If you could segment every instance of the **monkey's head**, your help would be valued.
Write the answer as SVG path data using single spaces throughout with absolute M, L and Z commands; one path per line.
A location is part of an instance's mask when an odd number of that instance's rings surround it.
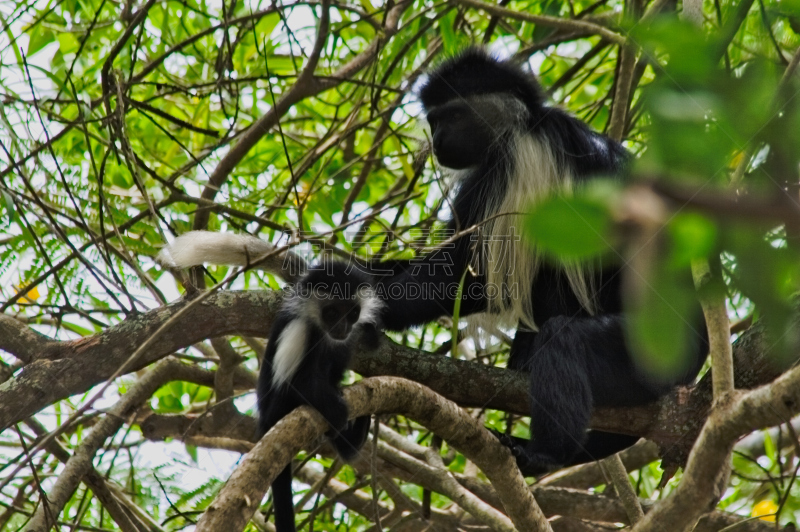
M 429 74 L 428 78 L 419 91 L 419 96 L 427 114 L 427 119 L 430 124 L 434 153 L 441 164 L 454 169 L 464 169 L 478 165 L 485 160 L 497 149 L 503 149 L 509 133 L 516 129 L 522 129 L 542 108 L 544 94 L 534 76 L 520 71 L 516 66 L 508 62 L 495 59 L 480 48 L 470 48 L 446 61 Z
M 347 339 L 355 325 L 359 320 L 362 308 L 359 298 L 344 298 L 340 299 L 332 299 L 320 301 L 320 316 L 322 328 L 335 340 L 343 341 Z
M 357 266 L 337 261 L 326 261 L 311 270 L 298 282 L 295 289 L 306 307 L 304 315 L 310 316 L 327 335 L 334 340 L 343 341 L 348 338 L 357 324 L 362 323 L 378 324 L 381 303 L 372 289 L 369 276 L 359 270 Z

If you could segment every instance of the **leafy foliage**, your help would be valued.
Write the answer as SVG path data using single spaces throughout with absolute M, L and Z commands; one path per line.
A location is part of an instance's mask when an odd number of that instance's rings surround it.
M 763 321 L 774 338 L 773 356 L 784 362 L 797 354 L 793 314 L 798 283 L 798 159 L 800 115 L 796 69 L 800 27 L 800 3 L 782 0 L 705 2 L 701 28 L 686 24 L 672 3 L 656 16 L 662 2 L 515 0 L 499 3 L 518 15 L 498 17 L 461 2 L 249 2 L 68 0 L 33 3 L 14 0 L 0 4 L 0 302 L 3 312 L 58 340 L 81 340 L 178 297 L 184 287 L 153 261 L 168 240 L 193 228 L 251 233 L 276 243 L 293 242 L 310 255 L 324 245 L 358 257 L 408 257 L 431 245 L 446 210 L 446 183 L 426 156 L 421 111 L 411 92 L 427 67 L 469 43 L 481 42 L 534 68 L 555 102 L 603 132 L 621 115 L 626 146 L 636 155 L 629 180 L 546 200 L 531 208 L 525 235 L 551 260 L 629 262 L 639 274 L 631 287 L 632 339 L 646 364 L 668 373 L 680 366 L 683 340 L 691 333 L 685 313 L 694 291 L 687 273 L 692 262 L 722 255 L 720 274 L 734 315 Z M 211 387 L 177 381 L 159 389 L 147 405 L 97 456 L 94 465 L 165 531 L 189 527 L 208 506 L 239 456 L 186 441 L 184 445 L 149 442 L 140 425 L 146 414 L 193 420 L 227 402 L 245 413 L 253 409 L 252 393 L 221 398 Z M 756 456 L 734 458 L 734 474 L 721 507 L 742 515 L 763 515 L 762 501 L 773 501 L 778 523 L 796 520 L 798 457 L 786 438 L 776 443 L 769 438 Z M 48 480 L 64 467 L 49 451 L 0 485 L 0 527 L 22 527 Z M 398 493 L 370 481 L 368 472 L 308 455 L 307 460 L 384 508 L 397 507 L 407 497 L 420 506 L 425 494 L 413 478 L 388 479 Z M 89 395 L 59 402 L 1 437 L 8 471 L 27 459 L 24 449 L 79 408 Z M 313 530 L 367 530 L 373 519 L 319 491 L 303 499 Z M 118 526 L 89 489 L 74 493 L 60 518 L 73 525 L 114 530 Z M 503 330 L 496 336 L 463 341 L 452 352 L 486 365 L 503 364 L 509 347 Z M 399 335 L 397 340 L 434 351 L 451 338 L 448 322 Z M 669 494 L 680 476 L 661 488 L 655 463 L 632 473 L 640 496 L 653 499 Z M 176 355 L 200 369 L 218 370 L 225 363 L 214 345 L 203 343 Z M 250 376 L 258 367 L 259 344 L 251 338 L 232 338 L 229 346 Z M 624 202 L 636 185 L 654 193 L 664 211 L 632 212 Z M 281 284 L 269 275 L 249 270 L 230 283 L 232 288 L 275 289 Z M 526 422 L 496 411 L 476 412 L 490 424 L 526 436 Z M 431 438 L 412 421 L 396 416 L 385 421 L 394 430 L 427 446 Z M 620 47 L 598 33 L 612 30 L 637 51 L 633 69 L 621 74 Z M 91 425 L 91 415 L 56 438 L 72 453 Z M 451 523 L 455 503 L 435 493 L 430 504 L 434 522 Z M 330 21 L 312 78 L 303 77 L 328 9 Z M 480 477 L 464 457 L 444 447 L 448 470 Z M 2 351 L 0 373 L 4 381 L 18 377 L 21 363 Z M 625 78 L 632 84 L 627 103 L 614 100 Z M 226 278 L 228 268 L 208 269 L 208 284 Z M 129 389 L 130 377 L 121 377 L 110 402 Z M 594 26 L 558 26 L 553 20 Z

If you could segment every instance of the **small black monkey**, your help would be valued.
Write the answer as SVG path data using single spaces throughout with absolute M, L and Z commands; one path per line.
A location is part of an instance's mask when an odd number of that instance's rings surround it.
M 352 458 L 365 441 L 370 425 L 370 416 L 363 416 L 348 424 L 348 409 L 340 391 L 340 383 L 350 361 L 352 347 L 359 344 L 369 348 L 377 346 L 379 315 L 382 304 L 375 296 L 368 277 L 342 263 L 330 262 L 309 271 L 294 287 L 285 301 L 273 324 L 258 383 L 259 436 L 263 435 L 279 421 L 298 406 L 309 405 L 321 413 L 331 427 L 329 436 L 339 455 L 346 459 Z M 295 531 L 291 484 L 292 478 L 290 464 L 278 475 L 272 486 L 276 529 L 280 532 Z

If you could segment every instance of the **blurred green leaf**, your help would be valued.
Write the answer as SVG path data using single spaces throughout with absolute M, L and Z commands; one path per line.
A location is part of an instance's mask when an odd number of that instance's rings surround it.
M 185 449 L 187 453 L 190 457 L 194 463 L 199 463 L 198 453 L 198 449 L 195 445 L 185 445 Z
M 671 237 L 672 243 L 670 254 L 670 264 L 676 268 L 689 268 L 692 260 L 709 257 L 714 249 L 717 239 L 717 228 L 715 223 L 701 214 L 690 212 L 679 212 L 670 220 L 667 228 Z
M 562 259 L 572 260 L 589 259 L 611 250 L 613 241 L 611 216 L 606 205 L 596 200 L 585 197 L 576 197 L 566 198 L 559 196 L 548 199 L 534 207 L 531 213 L 527 215 L 524 228 L 527 239 L 541 249 Z
M 634 26 L 631 31 L 634 40 L 653 58 L 657 58 L 659 63 L 664 68 L 665 80 L 676 89 L 690 90 L 698 84 L 712 84 L 718 75 L 717 43 L 702 32 L 691 23 L 682 21 L 670 16 L 661 16 L 648 25 L 640 24 Z
M 628 273 L 642 278 L 637 280 L 639 289 L 633 304 L 629 302 L 627 311 L 632 326 L 626 330 L 635 359 L 643 371 L 657 380 L 668 382 L 687 370 L 688 356 L 692 351 L 692 346 L 706 333 L 698 329 L 701 325 L 699 306 L 688 268 L 678 270 L 666 267 L 662 261 L 651 265 L 651 271 L 640 271 Z
M 78 41 L 73 34 L 65 32 L 56 34 L 57 39 L 60 45 L 60 49 L 63 54 L 68 54 L 77 51 L 80 45 Z
M 27 56 L 31 57 L 46 46 L 54 41 L 55 37 L 55 33 L 48 28 L 39 27 L 38 31 L 31 32 L 30 38 L 28 42 Z
M 458 44 L 459 40 L 458 36 L 454 29 L 457 14 L 457 10 L 453 9 L 448 12 L 445 16 L 441 18 L 438 25 L 440 30 L 445 53 L 449 55 L 455 54 L 459 48 Z
M 12 196 L 6 191 L 1 191 L 3 199 L 3 206 L 7 216 L 9 223 L 15 219 L 16 214 L 14 202 Z
M 795 299 L 800 289 L 800 253 L 787 247 L 785 240 L 768 242 L 762 233 L 752 228 L 738 225 L 725 231 L 725 247 L 736 257 L 736 268 L 733 279 L 737 288 L 747 297 L 753 301 L 759 310 L 760 322 L 764 324 L 772 341 L 769 354 L 776 364 L 782 365 L 794 359 L 800 341 L 795 324 L 796 306 Z

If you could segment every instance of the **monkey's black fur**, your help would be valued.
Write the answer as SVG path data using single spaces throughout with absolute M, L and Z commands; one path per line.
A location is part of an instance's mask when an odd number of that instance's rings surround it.
M 378 341 L 374 310 L 366 307 L 375 304 L 374 297 L 363 292 L 369 289 L 369 278 L 359 271 L 348 271 L 347 265 L 334 262 L 310 271 L 299 281 L 279 312 L 272 327 L 258 382 L 259 435 L 263 436 L 279 421 L 298 406 L 308 405 L 319 411 L 330 425 L 329 436 L 339 455 L 346 459 L 352 458 L 365 441 L 370 425 L 370 416 L 363 416 L 348 424 L 348 409 L 340 391 L 340 383 L 350 361 L 352 347 L 356 345 L 374 348 Z M 276 478 L 272 486 L 276 529 L 280 532 L 295 531 L 291 484 L 292 478 L 290 464 Z
M 667 377 L 646 375 L 635 366 L 625 339 L 620 267 L 606 266 L 590 270 L 594 313 L 590 313 L 574 292 L 563 268 L 543 261 L 532 283 L 532 315 L 539 332 L 519 328 L 512 345 L 509 367 L 530 373 L 531 439 L 500 438 L 515 451 L 522 471 L 531 476 L 560 467 L 602 458 L 633 444 L 639 438 L 587 430 L 593 406 L 637 406 L 656 399 L 676 385 L 693 381 L 707 354 L 707 341 L 701 316 L 696 334 L 685 348 L 690 354 L 680 374 Z M 527 136 L 551 156 L 558 179 L 571 179 L 577 186 L 597 176 L 620 176 L 629 157 L 621 144 L 588 128 L 585 124 L 560 109 L 544 105 L 543 92 L 534 77 L 514 65 L 494 59 L 480 49 L 469 49 L 433 71 L 419 92 L 431 129 L 434 152 L 440 164 L 462 171 L 461 183 L 452 203 L 452 218 L 447 227 L 453 230 L 465 229 L 495 215 L 485 207 L 504 194 L 514 179 L 537 179 L 541 176 L 514 173 L 522 155 L 513 152 L 515 139 Z M 466 235 L 448 249 L 440 249 L 413 261 L 388 261 L 378 266 L 391 272 L 377 277 L 376 290 L 386 300 L 381 319 L 389 330 L 401 330 L 453 314 L 455 291 L 444 291 L 445 297 L 435 300 L 417 297 L 423 285 L 456 286 L 467 266 L 474 263 L 474 246 Z M 460 312 L 462 316 L 490 309 L 484 296 L 485 274 L 466 275 Z

